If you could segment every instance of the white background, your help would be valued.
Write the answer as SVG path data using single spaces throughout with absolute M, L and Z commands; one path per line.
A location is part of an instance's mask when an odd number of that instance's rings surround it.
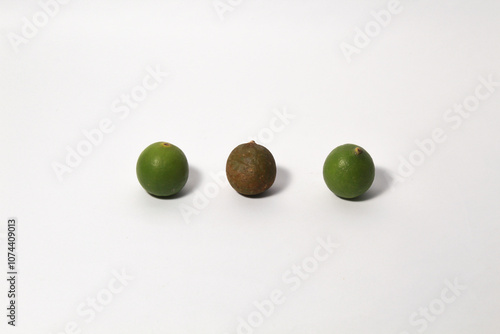
M 36 1 L 1 1 L 0 8 L 1 199 L 1 262 L 6 262 L 6 219 L 12 215 L 19 219 L 18 263 L 19 269 L 18 327 L 8 327 L 2 306 L 1 333 L 64 333 L 68 324 L 77 323 L 77 329 L 65 333 L 237 333 L 237 326 L 257 310 L 253 302 L 266 300 L 274 289 L 283 292 L 285 300 L 248 333 L 326 334 L 337 333 L 498 333 L 500 300 L 499 158 L 500 86 L 464 120 L 446 111 L 474 95 L 481 78 L 500 81 L 499 1 L 401 1 L 399 14 L 348 61 L 341 49 L 342 42 L 353 45 L 357 30 L 375 22 L 371 12 L 387 9 L 388 1 L 233 1 L 232 10 L 219 15 L 211 1 L 70 1 L 16 49 L 10 41 L 14 33 L 22 37 L 23 17 L 31 21 L 42 9 Z M 253 138 L 272 151 L 279 167 L 276 185 L 263 198 L 243 198 L 227 185 L 216 186 L 211 174 L 222 172 L 231 149 Z M 153 141 L 170 141 L 186 152 L 192 172 L 186 188 L 175 199 L 163 200 L 148 196 L 136 180 L 135 164 L 141 151 Z M 322 165 L 330 150 L 346 142 L 361 145 L 372 155 L 378 171 L 373 188 L 358 201 L 344 201 L 331 194 L 322 180 Z M 114 127 L 77 166 L 59 180 L 52 165 L 65 163 L 69 151 L 86 139 L 82 132 L 97 128 L 103 119 L 109 119 Z M 125 117 L 112 109 L 112 103 L 138 86 L 148 74 L 147 68 L 158 68 L 170 75 Z M 341 245 L 303 280 L 296 291 L 285 278 L 294 264 L 310 263 L 319 241 L 330 237 Z M 90 298 L 103 297 L 115 271 L 123 271 L 133 277 L 92 320 L 77 311 Z M 427 141 L 438 128 L 446 137 L 427 155 L 418 152 L 416 141 Z M 439 301 L 448 281 L 464 287 L 450 304 Z M 276 109 L 294 116 L 269 136 Z M 7 305 L 7 281 L 1 279 L 1 305 Z M 431 306 L 440 313 L 427 320 L 420 314 Z M 419 163 L 410 171 L 401 164 L 411 158 Z M 181 209 L 190 207 L 193 214 L 183 217 Z

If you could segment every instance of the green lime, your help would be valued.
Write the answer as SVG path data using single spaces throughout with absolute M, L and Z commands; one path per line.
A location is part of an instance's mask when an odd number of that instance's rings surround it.
M 172 144 L 164 142 L 157 142 L 148 146 L 140 155 L 137 162 L 136 169 L 137 177 L 142 187 L 150 194 L 161 197 L 170 196 L 176 194 L 183 188 L 187 181 L 189 173 L 189 168 L 187 159 L 182 150 Z
M 334 149 L 328 156 L 325 161 L 323 168 L 323 176 L 326 184 L 333 193 L 340 197 L 349 199 L 357 197 L 363 194 L 369 189 L 373 182 L 375 174 L 375 167 L 372 159 L 368 152 L 361 147 L 353 144 L 344 144 Z

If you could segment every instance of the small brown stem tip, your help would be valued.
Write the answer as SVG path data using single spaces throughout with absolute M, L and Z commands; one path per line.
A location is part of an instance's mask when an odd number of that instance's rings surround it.
M 355 150 L 355 154 L 358 155 L 362 153 L 363 151 L 360 147 L 356 147 Z

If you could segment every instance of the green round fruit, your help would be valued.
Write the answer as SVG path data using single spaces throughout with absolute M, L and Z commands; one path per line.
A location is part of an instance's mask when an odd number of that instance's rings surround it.
M 226 175 L 231 186 L 239 193 L 243 195 L 256 195 L 262 193 L 271 187 L 275 180 L 277 170 L 275 161 L 273 156 L 269 150 L 263 146 L 256 144 L 253 140 L 251 142 L 237 146 L 229 155 L 226 165 Z
M 149 193 L 155 196 L 162 197 L 171 196 L 177 193 L 183 188 L 187 181 L 189 173 L 189 168 L 187 159 L 182 150 L 172 144 L 164 142 L 157 142 L 148 146 L 140 155 L 137 162 L 136 169 L 137 177 L 142 187 Z
M 323 176 L 326 184 L 331 191 L 339 197 L 348 199 L 358 197 L 367 191 L 373 183 L 375 174 L 375 167 L 372 159 L 368 152 L 361 147 L 353 144 L 344 144 L 334 149 L 328 156 L 325 161 L 323 168 Z

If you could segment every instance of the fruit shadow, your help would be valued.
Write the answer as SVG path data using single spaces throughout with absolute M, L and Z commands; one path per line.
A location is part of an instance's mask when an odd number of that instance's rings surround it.
M 280 166 L 277 166 L 277 170 L 276 177 L 274 184 L 270 188 L 264 192 L 260 194 L 254 195 L 243 195 L 244 197 L 253 198 L 263 198 L 275 195 L 281 192 L 288 187 L 290 183 L 292 178 L 291 174 L 289 170 Z
M 356 202 L 369 200 L 376 197 L 380 195 L 388 190 L 390 186 L 388 180 L 390 180 L 390 176 L 389 172 L 385 169 L 381 167 L 376 167 L 374 181 L 372 185 L 368 191 L 361 195 L 355 198 L 348 199 L 346 198 L 341 198 L 346 200 Z
M 189 166 L 189 176 L 186 184 L 181 191 L 176 194 L 169 196 L 159 196 L 148 194 L 158 199 L 162 199 L 167 200 L 181 198 L 188 195 L 194 191 L 201 183 L 202 179 L 202 175 L 199 169 L 193 166 Z

